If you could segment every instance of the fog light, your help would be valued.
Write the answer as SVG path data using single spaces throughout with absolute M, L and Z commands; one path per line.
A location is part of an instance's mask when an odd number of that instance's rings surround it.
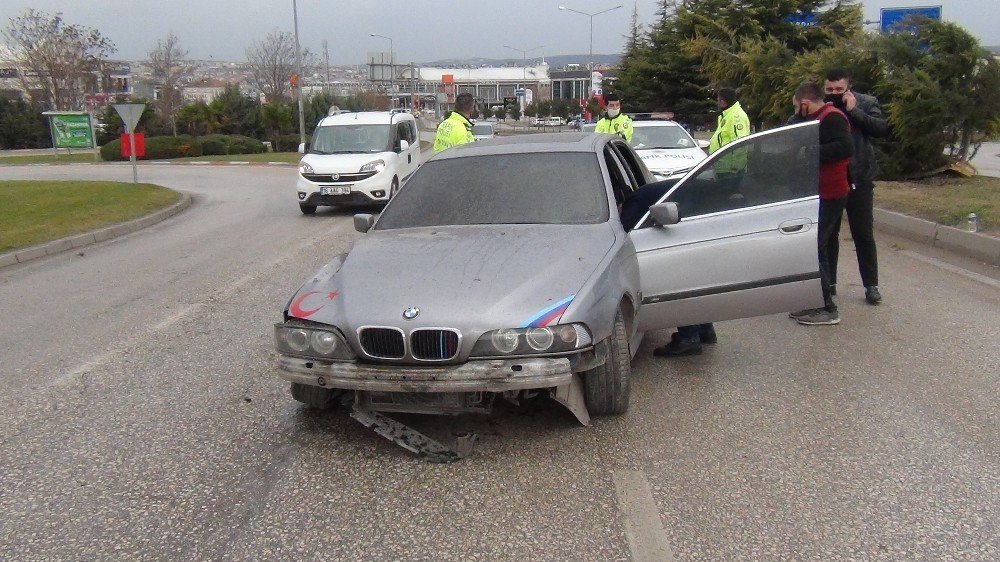
M 298 193 L 298 197 L 300 200 L 304 200 L 306 197 L 306 193 L 302 192 L 300 192 Z
M 372 192 L 373 197 L 380 198 L 384 197 L 386 192 L 383 190 L 377 190 Z

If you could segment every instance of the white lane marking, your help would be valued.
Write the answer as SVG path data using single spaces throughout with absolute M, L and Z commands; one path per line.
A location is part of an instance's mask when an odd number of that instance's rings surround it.
M 201 309 L 204 305 L 201 303 L 196 303 L 194 304 L 188 305 L 178 310 L 165 319 L 155 325 L 151 329 L 152 332 L 158 332 L 163 331 L 180 321 Z
M 918 260 L 981 283 L 985 284 L 994 288 L 1000 289 L 1000 281 L 993 279 L 989 277 L 951 264 L 910 250 L 901 250 L 899 253 Z
M 619 470 L 612 473 L 618 506 L 625 520 L 625 531 L 633 561 L 640 562 L 671 562 L 675 560 L 644 472 L 635 470 Z
M 74 383 L 78 377 L 94 370 L 108 362 L 117 351 L 111 350 L 95 356 L 83 364 L 57 377 L 48 384 L 53 387 L 67 387 Z

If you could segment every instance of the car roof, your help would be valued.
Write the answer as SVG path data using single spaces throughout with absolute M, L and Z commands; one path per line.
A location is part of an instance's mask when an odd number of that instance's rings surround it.
M 346 112 L 323 118 L 319 123 L 320 126 L 325 126 L 347 124 L 391 124 L 406 120 L 414 120 L 413 116 L 408 113 L 402 112 L 392 113 L 389 111 L 368 111 L 366 112 Z
M 500 154 L 534 153 L 543 152 L 600 152 L 604 145 L 619 137 L 609 134 L 567 133 L 557 133 L 529 134 L 499 137 L 474 143 L 470 143 L 453 147 L 437 155 L 434 159 L 443 159 Z

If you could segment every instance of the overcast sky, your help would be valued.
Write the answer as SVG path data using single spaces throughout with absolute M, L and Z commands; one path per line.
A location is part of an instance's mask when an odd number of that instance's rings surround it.
M 587 54 L 589 47 L 589 17 L 557 9 L 560 4 L 580 11 L 594 13 L 624 3 L 624 7 L 594 18 L 593 50 L 599 54 L 621 53 L 633 6 L 637 5 L 640 23 L 654 22 L 657 0 L 504 0 L 488 2 L 480 0 L 297 0 L 302 47 L 321 53 L 323 40 L 328 40 L 331 64 L 362 64 L 367 52 L 388 51 L 389 40 L 369 36 L 371 32 L 392 37 L 397 61 L 429 61 L 437 59 L 475 57 L 520 59 L 522 54 L 503 47 L 507 45 L 523 50 L 543 46 L 528 53 L 529 57 L 563 54 Z M 173 30 L 192 59 L 245 60 L 245 48 L 277 27 L 290 32 L 293 28 L 292 0 L 4 0 L 0 4 L 0 27 L 7 28 L 9 21 L 29 7 L 48 12 L 63 12 L 66 21 L 96 28 L 117 45 L 116 59 L 142 59 L 157 40 Z M 866 19 L 878 19 L 881 7 L 943 5 L 944 20 L 962 25 L 986 45 L 1000 45 L 1000 0 L 881 0 L 864 2 Z

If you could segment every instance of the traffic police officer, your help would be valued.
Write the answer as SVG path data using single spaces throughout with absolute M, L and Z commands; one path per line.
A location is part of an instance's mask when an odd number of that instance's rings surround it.
M 624 138 L 627 142 L 631 142 L 633 131 L 633 126 L 631 118 L 621 113 L 621 99 L 617 94 L 609 93 L 604 96 L 606 104 L 606 113 L 598 122 L 595 128 L 595 133 L 607 133 L 616 134 Z
M 727 144 L 750 133 L 750 123 L 747 115 L 736 99 L 736 92 L 731 88 L 722 88 L 718 91 L 717 100 L 720 111 L 717 128 L 710 140 L 709 154 L 712 154 Z M 696 355 L 702 352 L 701 344 L 714 344 L 718 340 L 713 324 L 708 324 L 678 327 L 677 332 L 673 334 L 669 343 L 653 350 L 655 355 L 662 356 Z M 747 154 L 745 149 L 739 148 L 715 161 L 716 182 L 720 189 L 732 189 L 736 194 L 747 164 Z
M 453 146 L 469 143 L 475 141 L 472 131 L 472 124 L 470 120 L 474 107 L 474 99 L 471 93 L 463 93 L 456 96 L 456 108 L 437 128 L 433 149 L 436 154 Z

